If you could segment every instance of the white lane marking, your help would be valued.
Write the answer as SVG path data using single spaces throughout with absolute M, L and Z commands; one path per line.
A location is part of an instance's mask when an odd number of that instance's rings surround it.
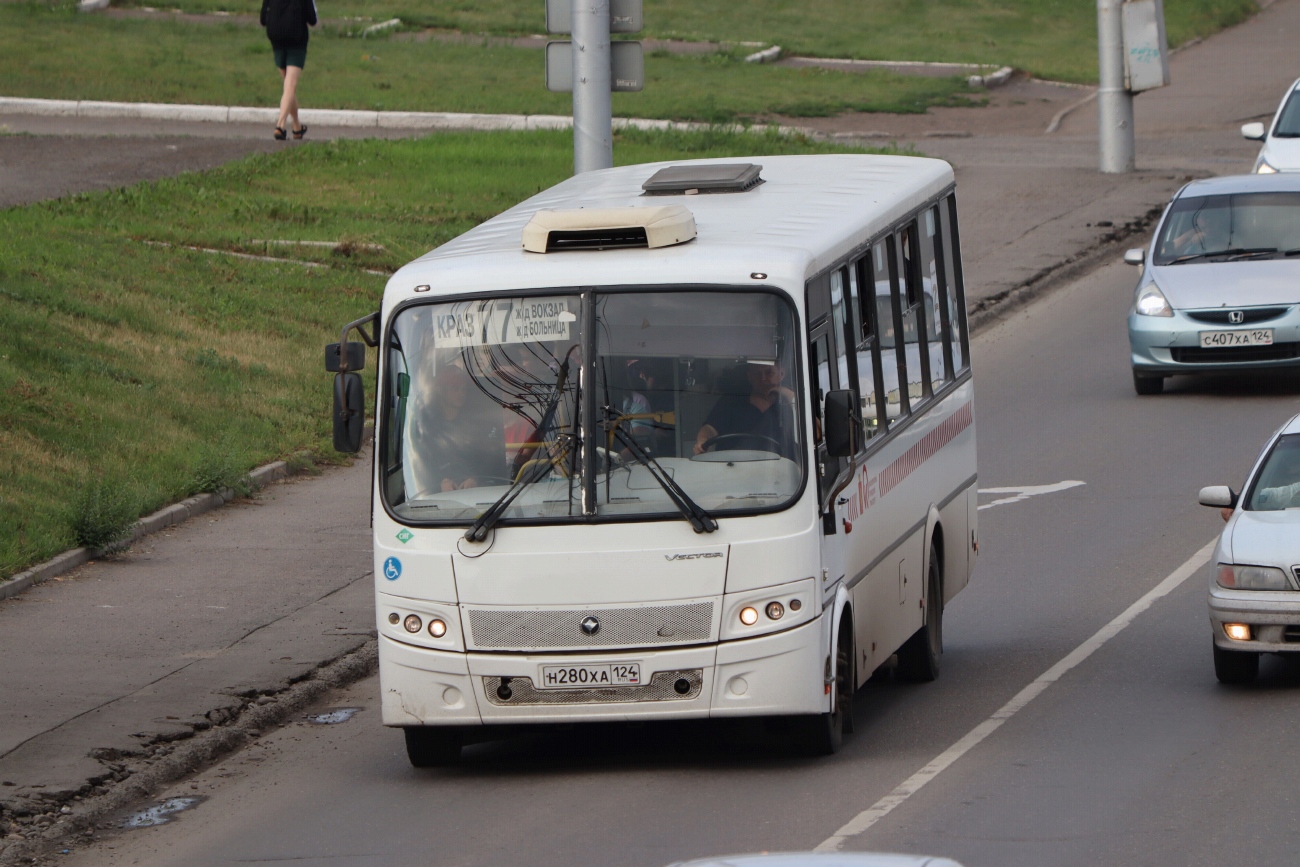
M 1218 540 L 1217 536 L 1156 586 L 1014 696 L 1011 700 L 921 769 L 872 806 L 858 814 L 835 833 L 816 847 L 814 851 L 837 851 L 851 838 L 861 835 L 992 733 L 1070 670 L 1080 664 L 1127 626 L 1158 599 L 1170 593 L 1208 561 Z
M 1013 496 L 1000 499 L 978 506 L 978 510 L 982 510 L 1005 504 L 1017 502 L 1038 495 L 1058 492 L 1086 484 L 1085 482 L 1076 480 L 1067 480 L 1056 483 L 1046 485 L 1015 487 L 1004 487 L 979 489 L 978 494 L 1013 494 Z

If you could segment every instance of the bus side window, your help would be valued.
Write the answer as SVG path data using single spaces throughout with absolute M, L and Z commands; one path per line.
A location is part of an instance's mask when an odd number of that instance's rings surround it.
M 838 374 L 836 387 L 842 389 L 854 389 L 854 378 L 851 373 L 851 355 L 848 351 L 849 342 L 848 319 L 849 312 L 848 267 L 842 267 L 830 275 L 831 325 L 831 344 Z
M 949 327 L 948 334 L 954 371 L 969 367 L 968 338 L 965 327 L 965 303 L 956 210 L 955 196 L 950 195 L 939 205 L 941 259 L 947 302 Z
M 933 205 L 920 214 L 919 236 L 921 288 L 920 315 L 924 320 L 931 389 L 937 392 L 952 376 L 951 362 L 948 352 L 944 292 L 939 276 L 940 263 L 936 254 L 937 214 Z
M 863 443 L 887 430 L 888 420 L 878 396 L 883 392 L 877 320 L 877 308 L 869 288 L 872 284 L 871 258 L 868 254 L 852 264 L 849 269 L 851 322 L 850 332 L 855 350 L 857 388 L 863 425 Z
M 900 365 L 903 355 L 902 342 L 896 338 L 901 331 L 901 314 L 897 300 L 896 284 L 891 275 L 891 263 L 895 257 L 893 236 L 887 236 L 873 244 L 871 255 L 872 287 L 875 297 L 875 320 L 880 351 L 879 356 L 883 383 L 880 398 L 885 414 L 885 425 L 908 414 L 909 408 L 906 392 L 900 385 L 904 377 L 904 368 Z
M 909 407 L 914 408 L 925 400 L 930 393 L 927 369 L 929 360 L 925 352 L 924 322 L 920 315 L 921 299 L 917 234 L 916 222 L 912 221 L 896 234 L 895 275 L 897 279 L 897 291 L 901 317 L 901 332 L 903 339 L 903 356 L 900 362 L 906 373 L 906 391 Z

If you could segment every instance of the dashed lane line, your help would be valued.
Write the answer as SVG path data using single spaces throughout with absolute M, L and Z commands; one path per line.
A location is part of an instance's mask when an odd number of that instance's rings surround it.
M 837 851 L 850 839 L 860 836 L 990 735 L 1069 671 L 1080 664 L 1126 627 L 1157 600 L 1173 591 L 1207 562 L 1218 540 L 1217 535 L 1173 572 L 1124 611 L 1024 688 L 992 715 L 880 800 L 854 817 L 834 834 L 816 847 L 814 851 Z

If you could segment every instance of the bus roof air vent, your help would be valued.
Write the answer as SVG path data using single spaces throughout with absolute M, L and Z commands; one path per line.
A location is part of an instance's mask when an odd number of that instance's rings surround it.
M 594 250 L 635 247 L 657 248 L 684 243 L 696 237 L 696 227 L 692 213 L 683 205 L 597 209 L 539 210 L 523 229 L 522 241 L 525 251 L 546 253 L 570 250 Z
M 762 166 L 750 163 L 733 164 L 702 164 L 671 166 L 658 171 L 642 184 L 645 195 L 680 195 L 747 192 L 765 181 L 759 176 Z

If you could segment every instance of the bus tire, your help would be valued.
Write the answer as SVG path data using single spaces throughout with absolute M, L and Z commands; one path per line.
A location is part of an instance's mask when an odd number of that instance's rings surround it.
M 463 740 L 459 730 L 448 727 L 406 727 L 404 732 L 407 755 L 412 766 L 418 768 L 440 767 L 455 764 L 459 758 Z
M 1257 679 L 1260 653 L 1256 652 L 1226 650 L 1215 644 L 1213 648 L 1214 667 L 1217 680 L 1222 684 L 1237 685 L 1250 683 Z
M 927 573 L 925 621 L 921 628 L 908 639 L 898 652 L 898 675 L 905 680 L 915 682 L 930 682 L 936 679 L 939 673 L 943 649 L 942 630 L 943 603 L 942 598 L 942 567 L 938 546 L 932 542 Z
M 808 717 L 795 718 L 797 738 L 802 751 L 813 756 L 833 755 L 841 749 L 845 733 L 853 732 L 853 701 L 855 690 L 855 679 L 853 675 L 854 649 L 851 618 L 846 617 L 841 625 L 837 643 L 833 688 L 835 692 L 834 709 L 830 712 Z

